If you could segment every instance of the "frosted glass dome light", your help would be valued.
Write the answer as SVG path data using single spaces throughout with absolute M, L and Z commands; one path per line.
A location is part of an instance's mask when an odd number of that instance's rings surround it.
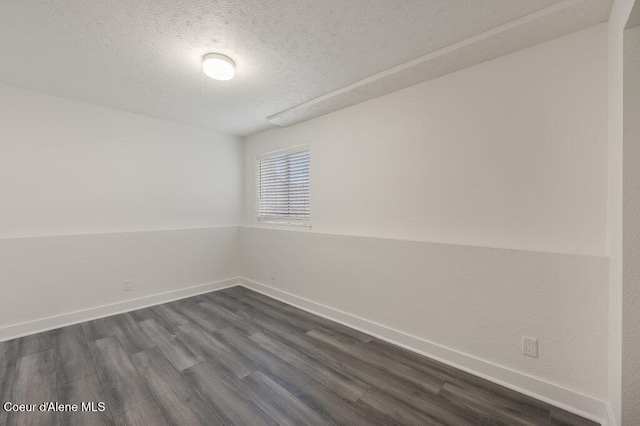
M 235 64 L 230 58 L 224 55 L 215 53 L 206 54 L 203 61 L 203 72 L 211 78 L 224 81 L 234 79 L 235 71 Z

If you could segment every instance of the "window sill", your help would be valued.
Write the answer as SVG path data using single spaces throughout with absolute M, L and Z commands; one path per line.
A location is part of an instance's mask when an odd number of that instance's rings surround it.
M 269 228 L 283 229 L 284 228 L 290 228 L 302 230 L 311 230 L 312 226 L 311 224 L 300 224 L 290 223 L 292 224 L 282 223 L 258 222 L 254 222 L 253 225 L 254 227 Z

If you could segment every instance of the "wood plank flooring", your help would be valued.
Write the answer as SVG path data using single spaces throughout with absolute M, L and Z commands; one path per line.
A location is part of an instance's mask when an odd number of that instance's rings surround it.
M 0 426 L 17 425 L 421 425 L 591 425 L 595 423 L 513 391 L 242 287 L 228 289 L 5 342 L 0 343 L 0 402 L 10 401 L 17 404 L 37 404 L 50 401 L 62 404 L 106 403 L 106 410 L 68 412 L 6 412 L 0 408 Z

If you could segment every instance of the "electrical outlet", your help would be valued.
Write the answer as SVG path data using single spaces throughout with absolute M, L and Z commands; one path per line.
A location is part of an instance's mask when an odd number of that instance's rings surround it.
M 528 356 L 535 358 L 538 358 L 538 343 L 537 339 L 532 337 L 522 336 L 522 349 L 523 355 Z
M 271 271 L 270 269 L 270 278 L 273 282 L 276 278 L 276 272 L 273 268 Z
M 123 291 L 127 292 L 133 290 L 133 280 L 129 279 L 127 279 L 123 281 Z

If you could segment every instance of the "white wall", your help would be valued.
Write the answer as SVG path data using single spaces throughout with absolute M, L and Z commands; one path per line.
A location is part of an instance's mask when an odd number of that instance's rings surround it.
M 242 144 L 238 138 L 178 124 L 0 85 L 0 263 L 0 282 L 2 286 L 0 328 L 22 322 L 217 281 L 237 276 L 237 229 L 242 217 Z M 134 279 L 134 291 L 122 293 L 122 279 Z
M 427 340 L 598 398 L 606 398 L 607 280 L 607 258 L 600 257 L 474 247 L 444 244 L 246 227 L 241 230 L 242 273 L 246 278 Z M 521 335 L 538 337 L 540 359 L 524 357 L 521 352 Z M 270 280 L 271 270 L 276 270 L 276 280 Z
M 606 26 L 602 25 L 343 110 L 288 128 L 270 130 L 248 138 L 245 149 L 246 224 L 253 224 L 255 206 L 255 158 L 259 153 L 300 144 L 308 144 L 312 150 L 312 222 L 314 231 L 354 235 L 385 237 L 481 246 L 599 255 L 606 255 L 606 163 L 607 101 Z
M 92 234 L 61 236 L 0 239 L 0 282 L 2 286 L 0 317 L 0 341 L 21 335 L 134 309 L 215 289 L 232 284 L 229 279 L 239 276 L 238 249 L 239 227 L 219 227 L 212 228 Z M 122 282 L 126 279 L 133 279 L 133 291 L 123 292 Z
M 270 130 L 248 138 L 245 143 L 245 225 L 242 231 L 243 274 L 248 278 L 468 354 L 602 400 L 607 399 L 607 249 L 606 238 L 607 152 L 607 27 L 601 25 L 288 128 Z M 312 231 L 263 230 L 254 226 L 255 157 L 263 152 L 307 143 L 311 149 Z M 536 360 L 520 355 L 520 335 L 534 335 L 540 339 L 540 358 Z M 269 269 L 276 269 L 277 279 L 271 282 Z
M 610 262 L 609 287 L 609 394 L 614 425 L 620 425 L 621 407 L 621 378 L 622 288 L 622 163 L 623 159 L 622 144 L 623 39 L 623 30 L 626 20 L 621 15 L 628 15 L 630 8 L 623 13 L 621 6 L 623 2 L 616 0 L 613 6 L 609 23 L 608 70 L 608 86 L 609 90 L 608 105 L 608 189 L 607 195 L 608 220 L 607 231 Z M 634 0 L 624 0 L 631 6 Z
M 241 139 L 201 129 L 4 86 L 0 86 L 0 191 L 3 205 L 0 211 L 0 237 L 16 237 L 187 228 L 239 225 L 242 210 L 241 179 Z
M 633 411 L 638 407 L 637 401 L 640 397 L 636 392 L 625 390 L 623 396 L 623 376 L 628 386 L 633 377 L 631 371 L 623 371 L 623 310 L 633 307 L 634 299 L 630 298 L 628 302 L 622 303 L 627 297 L 623 284 L 628 255 L 623 252 L 623 232 L 623 225 L 629 229 L 626 216 L 633 213 L 624 207 L 624 198 L 630 197 L 629 201 L 633 204 L 634 190 L 632 182 L 628 188 L 622 174 L 628 172 L 623 165 L 631 166 L 630 173 L 637 168 L 636 159 L 631 145 L 627 146 L 623 136 L 625 132 L 626 101 L 631 94 L 627 90 L 633 91 L 639 85 L 628 78 L 634 76 L 625 71 L 626 64 L 633 68 L 633 61 L 628 62 L 625 58 L 625 28 L 630 18 L 632 10 L 640 9 L 636 0 L 616 0 L 613 5 L 608 27 L 609 51 L 608 65 L 609 71 L 608 130 L 608 242 L 610 257 L 609 292 L 609 389 L 612 421 L 613 425 L 636 424 L 638 413 Z M 638 112 L 630 111 L 630 117 L 637 123 Z M 637 321 L 631 325 L 631 329 L 637 328 Z M 628 361 L 638 358 L 635 353 Z M 626 407 L 623 416 L 623 399 Z M 632 36 L 626 41 L 633 41 Z M 628 49 L 630 54 L 634 49 Z M 631 313 L 639 311 L 635 309 Z
M 640 4 L 636 3 L 634 10 L 637 20 L 634 27 L 624 31 L 624 119 L 623 206 L 623 266 L 622 329 L 622 425 L 640 424 Z

